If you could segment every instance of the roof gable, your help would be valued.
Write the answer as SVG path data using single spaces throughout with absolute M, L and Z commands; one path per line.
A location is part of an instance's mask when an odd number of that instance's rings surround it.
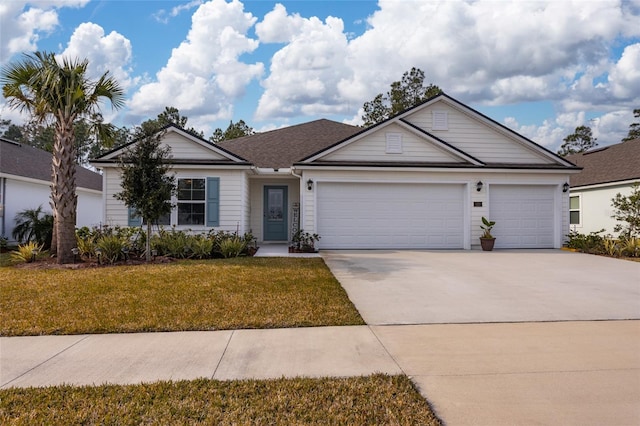
M 579 174 L 572 175 L 570 179 L 571 186 L 575 187 L 607 183 L 631 180 L 640 180 L 640 138 L 617 144 L 599 148 L 584 153 L 568 155 L 567 159 L 583 169 Z
M 178 163 L 195 161 L 204 162 L 208 161 L 217 162 L 223 161 L 230 162 L 246 162 L 243 158 L 226 150 L 219 146 L 203 139 L 175 125 L 171 124 L 162 129 L 165 133 L 162 138 L 161 143 L 162 147 L 168 146 L 171 150 L 172 161 Z M 94 161 L 98 163 L 103 162 L 116 161 L 121 154 L 127 149 L 134 145 L 138 141 L 134 141 L 108 152 L 99 157 Z
M 316 161 L 347 162 L 391 162 L 458 163 L 467 163 L 480 164 L 477 160 L 473 159 L 442 141 L 416 128 L 409 123 L 401 121 L 390 121 L 381 126 L 377 126 L 368 131 L 362 132 L 354 137 L 319 154 L 304 160 L 308 162 Z
M 21 144 L 4 138 L 0 138 L 0 174 L 38 180 L 43 181 L 43 184 L 48 184 L 51 180 L 52 168 L 51 170 L 52 154 L 39 148 Z M 102 191 L 102 175 L 78 165 L 76 165 L 76 187 Z
M 450 158 L 433 156 L 430 160 L 429 150 L 433 155 L 433 148 L 445 153 L 455 162 L 466 163 L 477 166 L 512 167 L 561 167 L 576 168 L 570 162 L 443 93 L 436 96 L 397 115 L 366 129 L 352 137 L 314 153 L 303 160 L 305 164 L 319 163 L 330 160 L 353 160 L 357 150 L 363 153 L 368 150 L 359 139 L 368 137 L 371 144 L 369 150 L 380 152 L 380 139 L 370 136 L 393 125 L 397 125 L 408 131 L 413 128 L 412 142 L 417 135 L 424 143 L 422 151 L 411 163 L 430 165 L 434 164 L 451 162 Z M 404 162 L 401 157 L 388 156 L 378 161 L 389 161 Z

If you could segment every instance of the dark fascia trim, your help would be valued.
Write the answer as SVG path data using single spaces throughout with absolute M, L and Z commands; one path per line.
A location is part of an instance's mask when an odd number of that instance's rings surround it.
M 23 145 L 19 142 L 8 139 L 4 137 L 0 137 L 0 141 L 1 140 L 4 142 L 14 145 L 19 146 L 19 147 Z
M 640 180 L 640 176 L 635 176 L 637 177 L 633 177 L 622 179 L 620 179 L 609 181 L 596 182 L 592 183 L 582 184 L 578 186 L 571 186 L 571 189 L 578 189 L 591 186 L 598 185 L 614 184 L 619 182 L 623 182 L 636 180 Z
M 462 107 L 470 110 L 501 128 L 511 134 L 519 138 L 523 139 L 556 158 L 573 166 L 577 166 L 576 165 L 557 154 L 542 146 L 528 138 L 520 134 L 500 123 L 482 113 L 442 92 L 441 95 Z M 425 101 L 425 103 L 429 101 Z
M 167 130 L 172 127 L 185 133 L 197 139 L 203 143 L 226 153 L 233 157 L 237 158 L 245 162 L 249 161 L 248 160 L 226 149 L 203 138 L 198 135 L 183 128 L 173 123 L 169 123 L 158 130 L 156 134 Z M 111 154 L 119 150 L 123 149 L 136 143 L 143 138 L 138 138 L 130 142 L 116 147 L 115 147 L 96 158 L 89 161 L 93 162 L 97 161 L 101 158 Z
M 403 118 L 400 118 L 399 121 L 406 125 L 423 134 L 436 140 L 440 143 L 446 146 L 450 149 L 464 156 L 472 159 L 482 165 L 487 164 L 482 161 L 471 155 L 450 144 L 436 136 L 417 126 L 407 121 Z
M 394 167 L 401 168 L 450 168 L 487 170 L 488 169 L 515 170 L 571 170 L 580 171 L 581 167 L 570 167 L 559 165 L 517 165 L 495 164 L 476 165 L 468 163 L 422 163 L 400 162 L 345 162 L 316 162 L 310 163 L 296 162 L 293 166 L 304 167 L 369 167 L 390 168 Z
M 319 150 L 319 151 L 313 153 L 301 159 L 300 162 L 303 162 L 321 153 L 339 145 L 353 138 L 354 138 L 371 129 L 376 126 L 370 126 L 372 127 L 363 128 L 359 131 L 350 136 L 346 137 L 339 141 Z
M 213 160 L 185 160 L 181 159 L 175 160 L 166 160 L 167 164 L 176 165 L 221 165 L 228 166 L 249 167 L 254 165 L 247 161 L 240 162 L 236 162 L 229 160 L 223 160 L 219 161 Z M 117 164 L 120 162 L 117 160 L 92 160 L 91 163 L 100 164 Z

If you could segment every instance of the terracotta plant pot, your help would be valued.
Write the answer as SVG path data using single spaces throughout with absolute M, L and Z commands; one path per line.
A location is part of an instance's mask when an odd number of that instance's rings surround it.
M 495 242 L 495 238 L 480 238 L 481 246 L 482 250 L 485 251 L 492 251 L 494 247 Z

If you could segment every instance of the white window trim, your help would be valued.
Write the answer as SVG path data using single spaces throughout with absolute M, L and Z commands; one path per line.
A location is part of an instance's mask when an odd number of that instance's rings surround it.
M 571 227 L 582 228 L 583 226 L 583 218 L 582 211 L 583 213 L 582 204 L 582 199 L 581 194 L 575 194 L 569 196 L 569 223 Z M 575 223 L 571 223 L 571 212 L 575 212 L 576 210 L 578 213 L 579 219 L 578 223 L 574 224 Z M 571 206 L 571 198 L 572 198 L 577 196 L 579 205 L 577 209 L 572 209 Z
M 198 179 L 204 181 L 204 188 L 205 196 L 203 200 L 186 200 L 180 201 L 177 192 L 172 198 L 172 203 L 175 207 L 172 209 L 171 218 L 171 226 L 176 225 L 174 226 L 187 228 L 192 227 L 205 227 L 207 222 L 207 177 L 194 177 L 182 176 L 177 178 L 176 186 L 180 180 L 194 180 Z M 204 208 L 204 222 L 202 225 L 192 224 L 178 224 L 179 216 L 179 204 L 197 204 L 203 204 Z

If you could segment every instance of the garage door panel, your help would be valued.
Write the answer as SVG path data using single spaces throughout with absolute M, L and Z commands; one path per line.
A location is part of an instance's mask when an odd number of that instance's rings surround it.
M 490 185 L 490 218 L 497 223 L 492 232 L 496 239 L 496 248 L 552 248 L 554 244 L 554 231 L 555 187 L 546 185 Z
M 463 248 L 464 185 L 447 185 L 367 183 L 319 183 L 317 196 L 318 210 L 318 232 L 321 236 L 320 247 L 325 248 Z

